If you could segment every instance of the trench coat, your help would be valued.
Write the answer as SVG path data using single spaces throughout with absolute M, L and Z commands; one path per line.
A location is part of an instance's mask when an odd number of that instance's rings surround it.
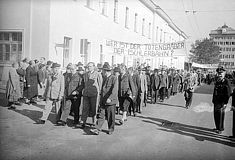
M 6 98 L 7 98 L 9 102 L 14 102 L 18 100 L 21 96 L 20 83 L 20 78 L 18 74 L 17 73 L 15 68 L 10 68 L 9 73 L 9 78 L 7 82 L 6 91 Z
M 30 99 L 38 95 L 38 77 L 37 72 L 34 67 L 28 66 L 26 70 L 26 77 L 25 75 L 26 82 L 25 97 L 29 99 Z M 30 87 L 27 86 L 30 85 Z

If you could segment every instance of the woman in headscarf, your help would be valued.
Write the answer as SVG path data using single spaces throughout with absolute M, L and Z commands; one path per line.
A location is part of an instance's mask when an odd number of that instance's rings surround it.
M 9 110 L 10 109 L 15 109 L 15 105 L 19 103 L 18 100 L 19 99 L 21 95 L 20 88 L 20 78 L 16 71 L 18 68 L 19 67 L 17 62 L 16 62 L 12 64 L 12 66 L 9 71 L 9 78 L 7 82 L 6 91 L 6 97 L 8 101 L 8 106 L 10 106 Z

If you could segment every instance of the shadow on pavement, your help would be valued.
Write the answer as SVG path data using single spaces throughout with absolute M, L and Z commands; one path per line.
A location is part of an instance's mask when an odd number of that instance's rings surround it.
M 157 118 L 148 117 L 138 116 L 139 118 L 146 119 L 141 121 L 153 124 L 158 126 L 162 128 L 158 130 L 161 130 L 167 132 L 175 133 L 186 136 L 194 137 L 196 140 L 201 141 L 210 141 L 215 143 L 219 143 L 225 145 L 232 146 L 230 147 L 235 147 L 235 141 L 223 135 L 216 134 L 212 129 L 201 127 L 193 126 L 179 123 Z
M 205 84 L 201 84 L 203 85 L 197 87 L 194 92 L 194 93 L 207 94 L 213 94 L 214 86 L 213 84 L 209 85 Z
M 156 104 L 169 106 L 176 107 L 185 108 L 185 106 L 177 105 L 170 104 L 158 102 Z
M 11 111 L 14 111 L 20 114 L 29 118 L 35 122 L 36 125 L 38 123 L 36 123 L 42 116 L 42 112 L 40 111 L 25 109 L 21 110 L 16 109 Z M 56 114 L 54 113 L 50 113 L 49 117 L 48 118 L 48 119 L 51 123 L 56 124 Z

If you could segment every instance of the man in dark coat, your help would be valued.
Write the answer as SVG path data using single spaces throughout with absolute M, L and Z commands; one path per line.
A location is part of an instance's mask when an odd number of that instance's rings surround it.
M 233 89 L 232 98 L 232 108 L 231 108 L 233 112 L 233 123 L 232 136 L 229 136 L 229 137 L 234 139 L 235 137 L 235 88 Z
M 126 122 L 127 120 L 127 113 L 129 106 L 131 102 L 131 99 L 135 99 L 136 91 L 133 81 L 133 80 L 129 74 L 128 74 L 126 70 L 126 66 L 121 65 L 123 66 L 120 67 L 121 71 L 121 76 L 120 74 L 118 82 L 119 86 L 118 93 L 120 109 L 124 110 L 123 111 L 122 119 L 120 120 L 120 124 L 123 124 L 125 120 Z
M 117 98 L 118 92 L 118 86 L 117 77 L 114 75 L 112 75 L 111 68 L 109 64 L 105 64 L 103 65 L 104 75 L 105 77 L 102 85 L 100 101 L 100 106 L 99 111 L 97 117 L 96 129 L 91 129 L 91 132 L 96 133 L 94 134 L 98 135 L 106 118 L 108 122 L 108 134 L 112 134 L 114 132 L 115 120 L 115 110 L 116 104 L 118 100 Z
M 214 129 L 216 133 L 221 134 L 224 129 L 224 123 L 225 109 L 227 105 L 229 98 L 231 94 L 231 89 L 229 80 L 225 78 L 225 69 L 222 67 L 220 67 L 216 69 L 216 70 L 218 77 L 215 83 L 212 101 L 214 105 L 214 119 L 216 128 Z
M 35 66 L 35 63 L 32 59 L 29 63 L 29 65 L 26 70 L 26 78 L 25 76 L 26 82 L 26 98 L 30 100 L 29 104 L 30 103 L 36 103 L 34 99 L 32 98 L 35 98 L 38 94 L 38 81 L 37 72 L 34 66 Z
M 151 76 L 151 86 L 152 94 L 152 98 L 151 102 L 154 104 L 158 101 L 159 89 L 160 82 L 160 78 L 158 72 L 159 72 L 158 69 L 154 69 L 154 72 Z

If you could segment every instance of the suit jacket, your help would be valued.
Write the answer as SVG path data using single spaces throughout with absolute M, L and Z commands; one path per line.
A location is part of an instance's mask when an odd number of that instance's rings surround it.
M 81 96 L 82 95 L 82 91 L 84 87 L 84 81 L 82 75 L 78 74 L 80 73 L 76 73 L 72 75 L 71 73 L 71 77 L 66 79 L 66 81 L 69 81 L 64 83 L 68 86 L 65 87 L 65 97 L 68 98 L 73 98 L 73 95 L 71 95 L 73 91 L 74 92 L 75 91 L 77 95 Z
M 133 81 L 133 80 L 129 74 L 127 73 L 123 74 L 125 75 L 120 75 L 119 78 L 119 84 L 118 82 L 119 86 L 118 95 L 120 97 L 129 97 L 131 95 L 135 95 L 137 94 L 136 91 Z
M 64 95 L 64 76 L 61 74 L 57 74 L 55 75 L 49 76 L 47 80 L 46 85 L 44 96 L 45 98 L 54 99 L 62 99 L 62 98 Z
M 115 75 L 111 75 L 108 77 L 106 77 L 104 82 L 103 83 L 101 91 L 100 104 L 102 106 L 112 105 L 116 105 L 118 101 L 118 80 L 116 76 Z M 109 103 L 107 103 L 107 99 L 109 99 L 112 101 Z
M 140 79 L 139 74 L 133 74 L 132 78 L 133 80 L 134 85 L 136 90 L 136 94 L 139 92 L 141 86 L 140 85 Z M 134 95 L 136 96 L 138 95 Z
M 168 88 L 168 77 L 165 73 L 164 75 L 160 74 L 159 77 L 160 75 L 160 84 L 159 88 L 165 87 Z

